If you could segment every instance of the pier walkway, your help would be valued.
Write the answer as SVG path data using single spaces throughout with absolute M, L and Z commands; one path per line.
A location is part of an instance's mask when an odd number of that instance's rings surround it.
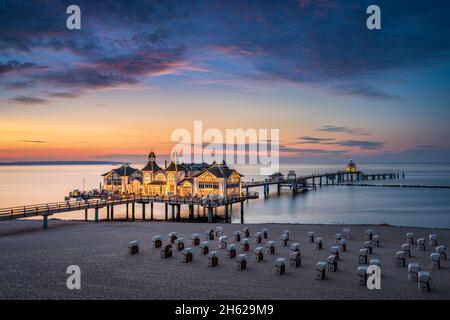
M 224 206 L 227 214 L 230 206 L 237 203 L 241 203 L 241 219 L 243 220 L 244 209 L 243 202 L 252 199 L 257 199 L 260 195 L 256 192 L 249 192 L 241 196 L 235 196 L 226 198 L 204 197 L 169 197 L 145 195 L 132 195 L 120 198 L 106 199 L 89 199 L 78 201 L 74 200 L 68 201 L 4 208 L 0 209 L 0 220 L 7 220 L 38 216 L 42 216 L 44 221 L 44 228 L 47 228 L 48 221 L 48 217 L 54 214 L 85 210 L 85 221 L 87 218 L 89 209 L 95 210 L 95 221 L 99 222 L 99 209 L 107 207 L 107 218 L 114 221 L 114 207 L 118 205 L 126 205 L 126 219 L 129 220 L 129 207 L 131 204 L 131 220 L 135 221 L 136 204 L 142 204 L 142 219 L 146 220 L 145 211 L 145 205 L 150 203 L 150 219 L 153 220 L 153 203 L 160 203 L 165 205 L 165 219 L 169 220 L 168 213 L 168 209 L 170 205 L 173 220 L 180 220 L 181 205 L 189 205 L 189 218 L 194 218 L 194 206 L 202 207 L 208 211 L 208 221 L 212 222 L 215 208 Z

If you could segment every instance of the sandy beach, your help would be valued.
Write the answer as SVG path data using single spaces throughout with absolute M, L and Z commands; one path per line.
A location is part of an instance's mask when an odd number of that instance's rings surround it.
M 237 270 L 235 259 L 227 259 L 225 250 L 218 248 L 218 241 L 214 240 L 213 248 L 220 251 L 219 267 L 209 268 L 207 257 L 200 254 L 200 249 L 194 246 L 194 262 L 186 264 L 181 262 L 181 252 L 174 251 L 174 256 L 167 259 L 160 259 L 160 250 L 152 248 L 152 237 L 162 233 L 164 243 L 169 232 L 176 231 L 179 237 L 186 239 L 187 247 L 191 244 L 190 235 L 198 233 L 203 237 L 206 230 L 219 224 L 199 224 L 152 222 L 104 222 L 100 223 L 51 220 L 48 230 L 43 231 L 41 221 L 22 221 L 0 222 L 0 299 L 450 299 L 450 261 L 443 261 L 441 270 L 431 269 L 430 250 L 427 240 L 427 252 L 419 251 L 413 245 L 412 256 L 407 262 L 418 262 L 423 270 L 431 271 L 433 279 L 431 283 L 432 291 L 428 293 L 420 293 L 417 289 L 417 284 L 408 281 L 407 268 L 398 268 L 395 264 L 395 254 L 406 241 L 406 232 L 415 232 L 416 238 L 425 237 L 432 233 L 438 234 L 440 244 L 448 245 L 450 241 L 450 230 L 383 226 L 345 225 L 304 225 L 270 224 L 248 225 L 252 234 L 264 227 L 269 229 L 269 240 L 274 240 L 277 246 L 275 255 L 264 255 L 264 262 L 254 262 L 253 249 L 257 246 L 251 238 L 248 269 L 241 271 Z M 381 244 L 369 258 L 380 258 L 382 266 L 381 290 L 369 290 L 359 284 L 356 272 L 358 264 L 358 253 L 364 240 L 366 229 L 372 229 L 380 236 Z M 334 242 L 334 235 L 345 227 L 351 227 L 352 235 L 347 252 L 342 252 L 336 273 L 328 273 L 325 281 L 315 280 L 314 266 L 319 261 L 325 261 Z M 286 229 L 290 230 L 290 244 L 296 242 L 300 243 L 302 254 L 302 266 L 296 269 L 287 267 L 287 273 L 281 277 L 275 273 L 273 262 L 279 257 L 289 257 L 289 248 L 282 246 L 279 239 L 281 232 Z M 66 286 L 66 268 L 70 265 L 78 265 L 81 269 L 81 290 L 68 290 Z M 324 240 L 324 250 L 316 250 L 313 244 L 307 242 L 307 231 L 313 231 Z M 231 243 L 232 232 L 244 226 L 236 224 L 220 224 Z M 132 239 L 140 241 L 140 254 L 131 256 L 127 247 Z

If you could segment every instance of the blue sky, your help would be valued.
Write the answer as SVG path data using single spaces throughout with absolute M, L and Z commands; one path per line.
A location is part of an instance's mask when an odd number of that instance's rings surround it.
M 171 130 L 181 127 L 189 128 L 194 120 L 204 120 L 209 127 L 226 128 L 280 128 L 283 156 L 292 161 L 332 161 L 350 157 L 376 161 L 450 161 L 449 142 L 450 25 L 448 1 L 333 1 L 329 0 L 255 1 L 1 1 L 0 13 L 0 161 L 21 160 L 124 159 L 146 153 L 150 147 L 166 155 Z M 82 31 L 69 31 L 66 27 L 66 6 L 78 4 L 82 12 Z M 366 7 L 372 4 L 380 6 L 382 13 L 382 30 L 370 31 L 366 28 Z M 76 122 L 84 114 L 90 117 Z

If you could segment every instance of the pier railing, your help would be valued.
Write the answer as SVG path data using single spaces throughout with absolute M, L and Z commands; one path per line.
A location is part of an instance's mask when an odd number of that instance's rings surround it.
M 258 192 L 249 192 L 242 195 L 231 196 L 226 198 L 206 197 L 189 197 L 140 195 L 131 195 L 124 197 L 108 199 L 93 199 L 77 201 L 73 200 L 61 202 L 55 202 L 42 204 L 19 206 L 8 208 L 0 208 L 0 220 L 23 218 L 42 215 L 45 216 L 60 213 L 110 206 L 133 203 L 165 203 L 173 205 L 198 205 L 204 207 L 217 207 L 225 205 L 244 201 L 248 199 L 256 199 L 260 196 Z

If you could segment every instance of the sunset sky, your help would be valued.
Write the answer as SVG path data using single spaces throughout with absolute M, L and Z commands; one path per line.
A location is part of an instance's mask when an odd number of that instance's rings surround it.
M 450 161 L 450 1 L 421 1 L 298 0 L 270 1 L 4 1 L 0 3 L 0 161 L 65 160 L 101 160 L 140 161 L 152 149 L 159 155 L 168 155 L 173 145 L 170 139 L 171 132 L 178 128 L 192 129 L 194 120 L 202 120 L 205 128 L 280 129 L 282 157 L 287 161 L 333 161 L 352 158 L 368 161 Z M 369 31 L 366 27 L 366 8 L 373 3 L 379 5 L 382 12 L 382 31 Z M 67 30 L 66 25 L 66 7 L 71 4 L 79 5 L 82 12 L 82 30 Z

